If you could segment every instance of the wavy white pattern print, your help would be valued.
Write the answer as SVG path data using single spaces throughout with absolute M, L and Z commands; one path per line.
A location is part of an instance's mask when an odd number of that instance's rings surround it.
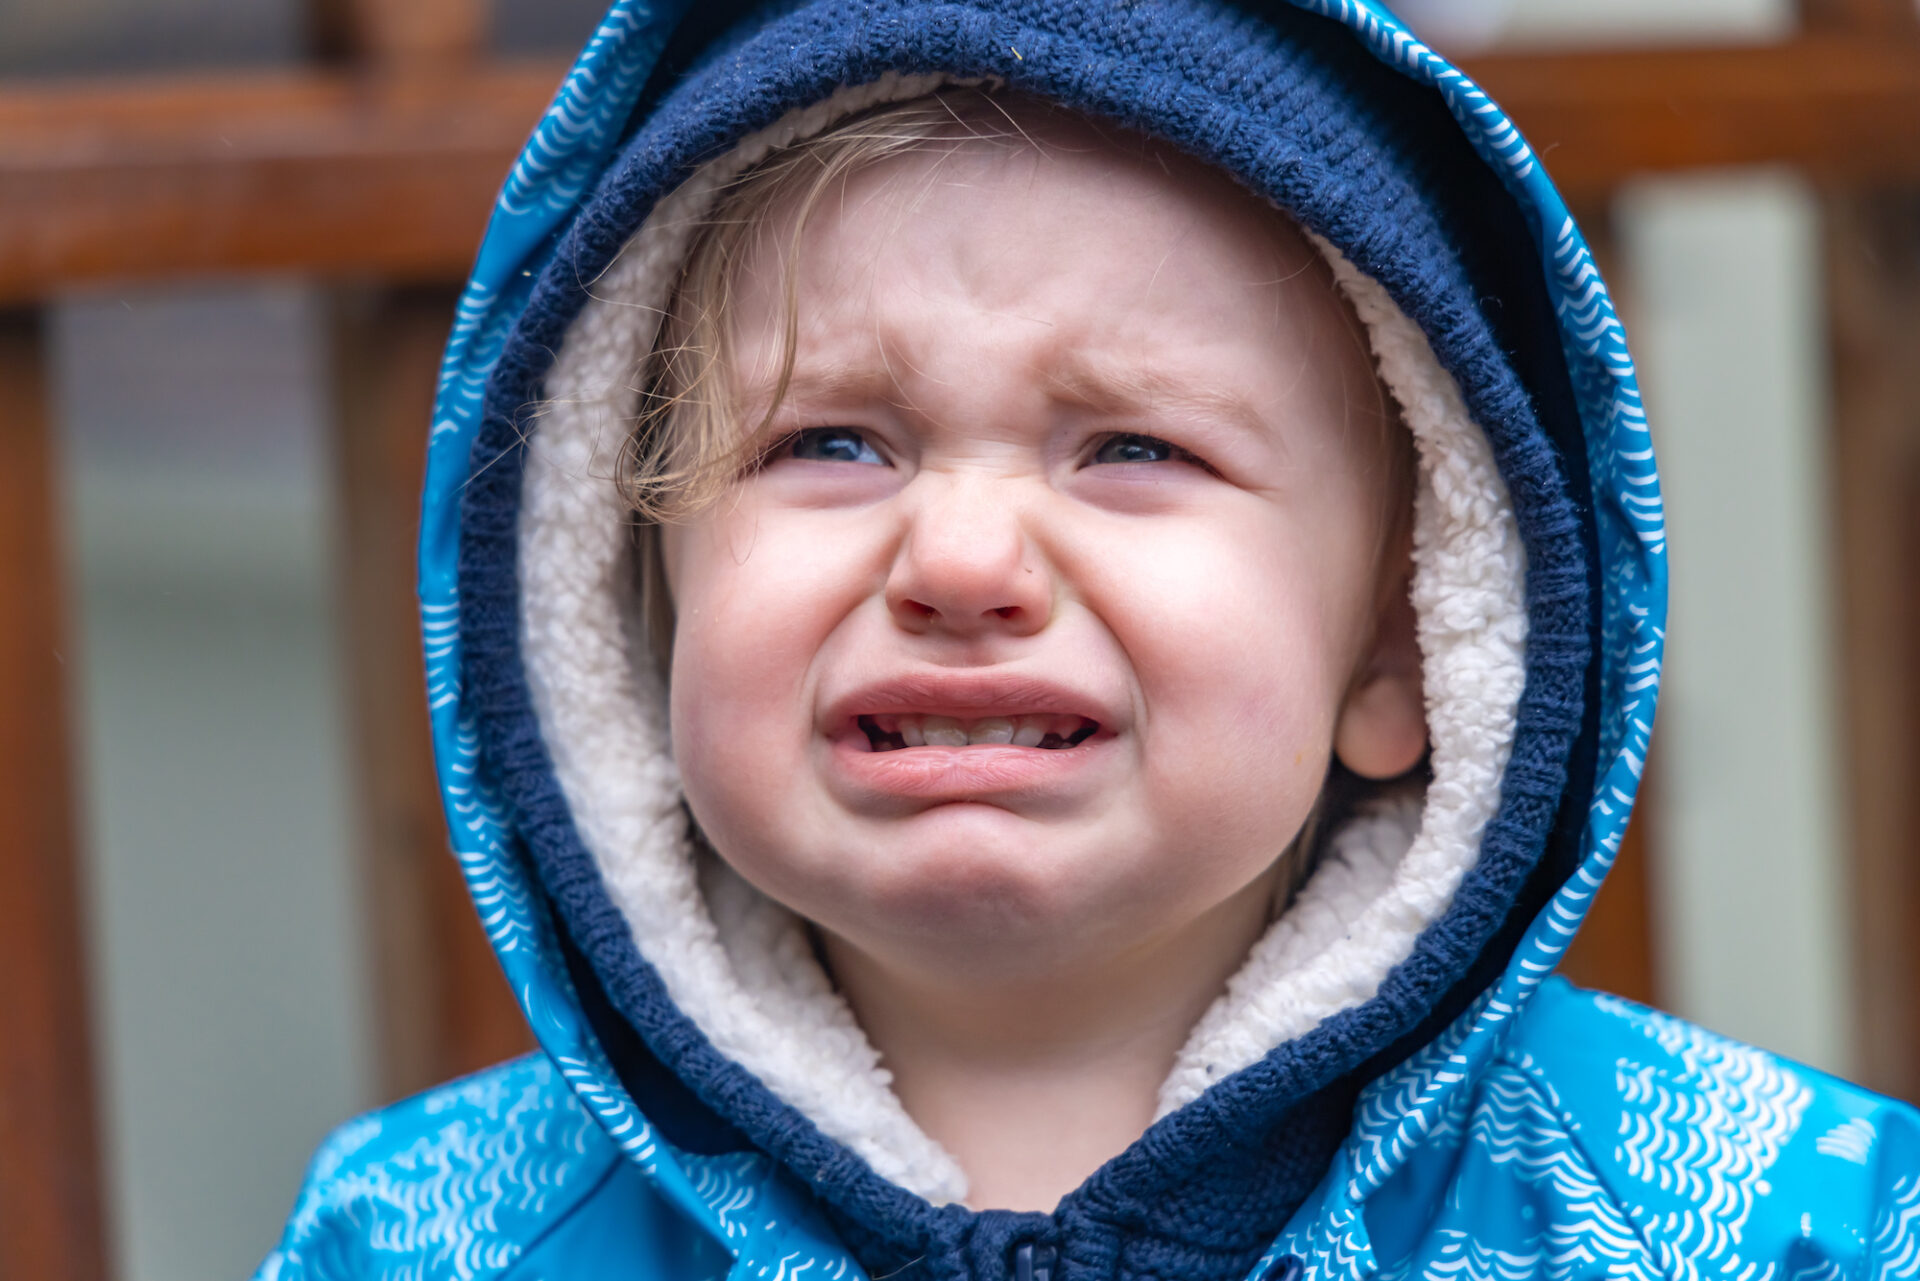
M 1823 1154 L 1864 1166 L 1868 1164 L 1876 1133 L 1873 1123 L 1862 1116 L 1838 1124 L 1815 1140 L 1816 1150 Z
M 1481 1097 L 1469 1127 L 1474 1154 L 1522 1183 L 1544 1192 L 1554 1209 L 1539 1226 L 1538 1275 L 1550 1281 L 1571 1281 L 1598 1276 L 1657 1281 L 1664 1275 L 1644 1241 L 1573 1140 L 1562 1118 L 1564 1109 L 1524 1055 L 1518 1064 L 1497 1066 L 1483 1079 Z
M 1920 1276 L 1920 1171 L 1906 1176 L 1895 1184 L 1890 1199 L 1882 1208 L 1876 1222 L 1872 1240 L 1872 1281 L 1907 1281 Z
M 1640 1209 L 1657 1222 L 1654 1236 L 1665 1267 L 1675 1276 L 1738 1275 L 1741 1237 L 1757 1198 L 1772 1191 L 1764 1176 L 1796 1130 L 1813 1093 L 1792 1070 L 1766 1053 L 1719 1037 L 1660 1013 L 1641 1013 L 1641 1027 L 1666 1054 L 1644 1064 L 1625 1057 L 1616 1064 L 1616 1083 L 1624 1103 L 1617 1151 L 1630 1177 L 1665 1195 L 1666 1213 L 1657 1212 L 1652 1198 Z M 1623 1008 L 1602 998 L 1595 1004 Z
M 605 1163 L 589 1159 L 599 1142 L 597 1126 L 555 1082 L 551 1063 L 536 1057 L 444 1087 L 418 1102 L 421 1112 L 438 1123 L 400 1150 L 357 1164 L 363 1151 L 382 1137 L 381 1113 L 342 1129 L 317 1158 L 311 1188 L 325 1188 L 298 1205 L 286 1233 L 291 1248 L 268 1259 L 258 1281 L 413 1281 L 428 1278 L 468 1281 L 497 1276 L 515 1263 L 528 1244 L 525 1225 Z

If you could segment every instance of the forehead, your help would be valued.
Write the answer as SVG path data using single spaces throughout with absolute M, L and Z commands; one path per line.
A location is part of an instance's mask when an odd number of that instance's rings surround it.
M 1168 148 L 1041 106 L 1015 106 L 990 136 L 921 145 L 854 168 L 827 184 L 777 197 L 747 230 L 739 267 L 723 297 L 730 380 L 750 410 L 768 410 L 777 398 L 796 414 L 835 413 L 859 403 L 921 409 L 928 420 L 975 435 L 1013 434 L 1059 410 L 1137 417 L 1169 412 L 1263 433 L 1294 458 L 1355 453 L 1354 410 L 1371 419 L 1389 413 L 1364 337 L 1319 253 L 1289 219 L 1223 174 Z
M 736 327 L 783 314 L 781 294 L 804 295 L 800 330 L 856 315 L 870 321 L 903 299 L 996 312 L 1009 324 L 1052 327 L 1063 341 L 1125 337 L 1202 347 L 1222 330 L 1253 326 L 1270 339 L 1297 340 L 1332 321 L 1343 328 L 1343 308 L 1324 262 L 1289 219 L 1218 171 L 1164 146 L 1041 104 L 1017 100 L 959 105 L 971 135 L 947 136 L 857 165 L 823 190 L 788 190 L 755 220 L 734 286 Z

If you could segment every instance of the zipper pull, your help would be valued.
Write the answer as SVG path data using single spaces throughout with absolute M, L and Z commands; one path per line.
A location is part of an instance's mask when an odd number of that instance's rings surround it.
M 1014 1257 L 1014 1281 L 1053 1281 L 1058 1251 L 1052 1246 L 1028 1242 L 1018 1245 Z
M 1300 1281 L 1304 1273 L 1304 1265 L 1298 1256 L 1288 1254 L 1275 1259 L 1262 1274 L 1262 1281 Z

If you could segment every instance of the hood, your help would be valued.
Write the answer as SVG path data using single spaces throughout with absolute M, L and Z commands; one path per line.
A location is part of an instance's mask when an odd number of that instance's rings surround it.
M 1375 2 L 1326 0 L 1240 5 L 1221 0 L 805 0 L 774 5 L 617 2 L 506 181 L 457 318 L 432 428 L 421 543 L 420 594 L 438 764 L 457 856 L 504 969 L 538 1037 L 585 1105 L 676 1206 L 734 1246 L 719 1188 L 757 1161 L 875 1274 L 1002 1277 L 1020 1244 L 1058 1252 L 1066 1278 L 1243 1276 L 1343 1150 L 1356 1196 L 1385 1182 L 1555 966 L 1618 850 L 1644 759 L 1664 635 L 1665 560 L 1659 491 L 1631 362 L 1607 294 L 1579 232 L 1532 152 L 1495 104 Z M 860 111 L 957 83 L 1005 85 L 1166 141 L 1229 172 L 1301 224 L 1330 261 L 1420 452 L 1413 583 L 1433 751 L 1423 795 L 1359 806 L 1182 1050 L 1152 1129 L 1047 1215 L 967 1210 L 958 1166 L 914 1125 L 794 919 L 694 849 L 666 734 L 663 695 L 639 637 L 627 515 L 606 463 L 634 409 L 630 370 L 648 348 L 697 222 L 724 184 L 766 154 Z M 1395 1106 L 1354 1108 L 1363 1087 Z

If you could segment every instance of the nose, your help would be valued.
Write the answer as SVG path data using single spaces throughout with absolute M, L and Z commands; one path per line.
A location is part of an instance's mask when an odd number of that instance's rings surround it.
M 886 584 L 886 603 L 895 621 L 914 635 L 940 633 L 967 639 L 991 635 L 1030 635 L 1045 627 L 1053 608 L 1053 577 L 1027 531 L 1021 510 L 999 491 L 1005 487 L 988 480 L 950 480 L 915 507 Z

